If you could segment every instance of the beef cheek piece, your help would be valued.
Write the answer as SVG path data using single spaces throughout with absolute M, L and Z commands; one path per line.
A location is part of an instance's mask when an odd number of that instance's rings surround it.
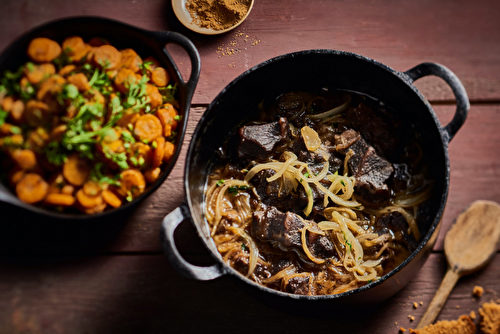
M 240 137 L 240 143 L 238 149 L 238 157 L 254 160 L 260 160 L 267 159 L 275 150 L 280 144 L 286 143 L 289 136 L 289 127 L 287 119 L 282 116 L 279 121 L 260 125 L 250 125 L 241 127 L 239 131 Z
M 386 182 L 390 179 L 394 169 L 391 163 L 378 155 L 373 147 L 367 144 L 357 131 L 350 129 L 335 137 L 336 140 L 337 150 L 343 154 L 346 154 L 351 149 L 355 154 L 349 158 L 348 167 L 351 174 L 355 176 L 356 180 L 356 188 L 360 196 L 364 199 L 375 204 L 380 204 L 386 202 L 389 198 L 391 194 Z
M 253 215 L 253 219 L 251 231 L 252 236 L 264 242 L 270 242 L 274 246 L 285 251 L 297 251 L 303 254 L 303 248 L 301 238 L 302 229 L 305 227 L 305 224 L 314 224 L 319 229 L 314 221 L 304 221 L 301 217 L 294 213 L 290 212 L 284 213 L 273 207 L 267 207 L 265 210 L 255 211 Z M 313 255 L 320 258 L 329 258 L 335 255 L 334 245 L 327 237 L 314 233 L 308 233 L 307 246 Z

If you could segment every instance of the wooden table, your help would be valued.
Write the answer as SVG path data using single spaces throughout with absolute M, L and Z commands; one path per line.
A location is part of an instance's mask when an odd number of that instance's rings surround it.
M 120 20 L 149 30 L 175 30 L 191 38 L 198 47 L 202 61 L 201 77 L 194 97 L 183 151 L 175 168 L 164 185 L 129 216 L 102 224 L 41 221 L 8 205 L 0 204 L 0 333 L 144 333 L 251 332 L 308 333 L 312 332 L 367 333 L 397 333 L 399 327 L 414 327 L 432 298 L 445 272 L 446 260 L 443 254 L 443 236 L 457 215 L 474 200 L 483 199 L 500 202 L 500 16 L 498 1 L 430 1 L 290 0 L 256 1 L 251 15 L 237 30 L 218 37 L 207 37 L 191 33 L 174 18 L 169 0 L 130 1 L 96 0 L 87 1 L 43 0 L 4 0 L 0 13 L 0 48 L 4 48 L 16 37 L 33 27 L 51 20 L 74 15 L 100 15 Z M 314 48 L 337 49 L 362 54 L 402 71 L 427 61 L 442 63 L 455 72 L 465 85 L 471 101 L 470 116 L 450 145 L 451 187 L 440 235 L 433 252 L 421 271 L 405 289 L 383 304 L 355 315 L 339 315 L 317 318 L 294 316 L 261 303 L 229 277 L 203 283 L 185 279 L 168 264 L 159 241 L 160 220 L 183 201 L 182 181 L 186 147 L 195 126 L 207 106 L 223 87 L 245 70 L 269 58 L 289 52 Z M 477 311 L 482 302 L 497 298 L 500 287 L 500 256 L 497 255 L 485 270 L 459 281 L 438 319 L 455 319 L 461 314 Z M 415 84 L 430 101 L 443 124 L 447 124 L 454 113 L 454 100 L 450 89 L 437 78 L 424 78 Z M 179 246 L 186 258 L 197 264 L 211 263 L 190 224 L 182 224 L 177 233 Z M 185 76 L 189 71 L 189 62 L 176 48 L 171 49 Z M 472 287 L 482 285 L 487 291 L 481 299 L 472 298 Z M 416 317 L 414 323 L 409 320 L 409 315 Z

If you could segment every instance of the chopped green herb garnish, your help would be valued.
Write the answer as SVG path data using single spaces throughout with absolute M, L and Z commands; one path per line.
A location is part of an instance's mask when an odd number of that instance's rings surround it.
M 370 279 L 366 282 L 369 283 L 373 282 L 374 281 Z
M 340 180 L 340 183 L 344 186 L 346 186 L 345 182 L 342 180 Z
M 234 195 L 238 194 L 238 187 L 236 186 L 230 186 L 228 189 L 228 191 L 231 195 L 236 196 Z
M 154 149 L 158 148 L 157 147 L 157 143 L 158 142 L 154 141 L 153 142 L 151 145 L 153 148 Z
M 222 186 L 224 184 L 224 180 L 223 179 L 219 180 L 216 184 L 218 186 Z
M 310 177 L 310 173 L 308 172 L 307 171 L 304 175 L 304 177 L 309 178 Z
M 248 247 L 243 243 L 242 242 L 241 247 L 244 251 L 248 251 Z
M 0 126 L 5 123 L 5 119 L 7 118 L 9 113 L 1 108 L 0 109 Z
M 183 118 L 182 117 L 181 115 L 178 115 L 174 116 L 174 118 L 175 121 L 179 121 Z

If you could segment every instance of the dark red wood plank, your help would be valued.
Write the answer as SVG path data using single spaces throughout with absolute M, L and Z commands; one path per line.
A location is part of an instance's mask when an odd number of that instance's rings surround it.
M 397 333 L 399 325 L 407 328 L 416 324 L 429 304 L 444 274 L 446 266 L 443 254 L 433 254 L 416 277 L 404 290 L 388 301 L 370 309 L 364 309 L 345 315 L 334 311 L 326 317 L 313 318 L 290 314 L 269 306 L 256 299 L 250 290 L 245 290 L 233 277 L 226 277 L 210 282 L 199 282 L 183 278 L 169 266 L 163 256 L 157 255 L 97 257 L 77 259 L 60 258 L 40 259 L 35 263 L 13 263 L 3 259 L 0 263 L 0 294 L 0 333 L 7 333 L 171 333 L 208 333 L 223 332 L 252 333 L 256 331 L 264 333 L 322 333 L 329 329 L 341 333 Z M 498 298 L 494 293 L 500 291 L 500 258 L 497 254 L 490 266 L 471 277 L 462 279 L 452 293 L 441 314 L 439 319 L 453 319 L 472 310 L 476 312 L 481 302 Z M 471 298 L 474 285 L 480 285 L 488 290 L 480 300 Z M 424 303 L 414 310 L 413 302 Z M 410 323 L 409 315 L 415 316 L 415 321 Z
M 0 15 L 0 50 L 18 35 L 35 26 L 54 19 L 77 15 L 100 15 L 120 20 L 151 30 L 169 29 L 181 32 L 195 41 L 203 60 L 203 68 L 199 86 L 194 98 L 194 103 L 209 103 L 223 87 L 245 70 L 263 61 L 281 54 L 300 50 L 322 48 L 343 50 L 358 53 L 380 61 L 400 71 L 404 71 L 420 63 L 429 61 L 441 63 L 453 70 L 464 83 L 473 100 L 500 100 L 500 79 L 497 74 L 500 70 L 500 8 L 495 0 L 465 1 L 411 1 L 398 3 L 388 0 L 372 2 L 343 0 L 334 2 L 322 0 L 306 1 L 257 1 L 247 20 L 237 30 L 241 35 L 235 36 L 235 31 L 219 37 L 207 37 L 192 33 L 178 23 L 172 12 L 170 1 L 154 0 L 146 2 L 132 1 L 94 0 L 82 2 L 69 2 L 61 0 L 40 1 L 32 0 L 23 1 L 7 0 L 2 3 Z M 451 90 L 438 79 L 423 79 L 416 84 L 429 100 L 452 100 Z M 233 56 L 223 56 L 221 51 L 227 48 L 237 50 Z M 188 61 L 180 59 L 182 69 L 189 67 Z

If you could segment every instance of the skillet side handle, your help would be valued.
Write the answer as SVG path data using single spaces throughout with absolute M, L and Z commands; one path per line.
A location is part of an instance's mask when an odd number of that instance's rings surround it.
M 173 43 L 180 45 L 187 53 L 190 59 L 191 65 L 191 72 L 190 77 L 187 82 L 182 82 L 186 89 L 187 97 L 187 101 L 191 101 L 193 95 L 200 76 L 201 62 L 199 54 L 195 46 L 189 39 L 182 35 L 178 33 L 170 31 L 159 31 L 152 34 L 158 42 L 162 44 L 164 54 L 171 60 L 171 62 L 178 72 L 180 73 L 177 68 L 174 62 L 167 51 L 165 47 L 166 44 Z M 184 79 L 181 77 L 182 81 Z
M 470 107 L 469 99 L 466 91 L 463 85 L 456 75 L 449 69 L 441 64 L 433 63 L 422 63 L 404 72 L 410 79 L 413 82 L 425 76 L 434 75 L 444 80 L 451 88 L 455 97 L 457 106 L 455 114 L 450 123 L 443 128 L 444 139 L 448 144 L 453 138 L 465 121 Z
M 187 278 L 203 281 L 212 280 L 224 275 L 227 273 L 219 262 L 211 266 L 205 267 L 196 266 L 189 263 L 181 256 L 175 244 L 174 233 L 179 224 L 190 217 L 187 207 L 183 204 L 165 217 L 162 224 L 161 234 L 163 242 L 164 251 L 170 263 L 176 270 Z

